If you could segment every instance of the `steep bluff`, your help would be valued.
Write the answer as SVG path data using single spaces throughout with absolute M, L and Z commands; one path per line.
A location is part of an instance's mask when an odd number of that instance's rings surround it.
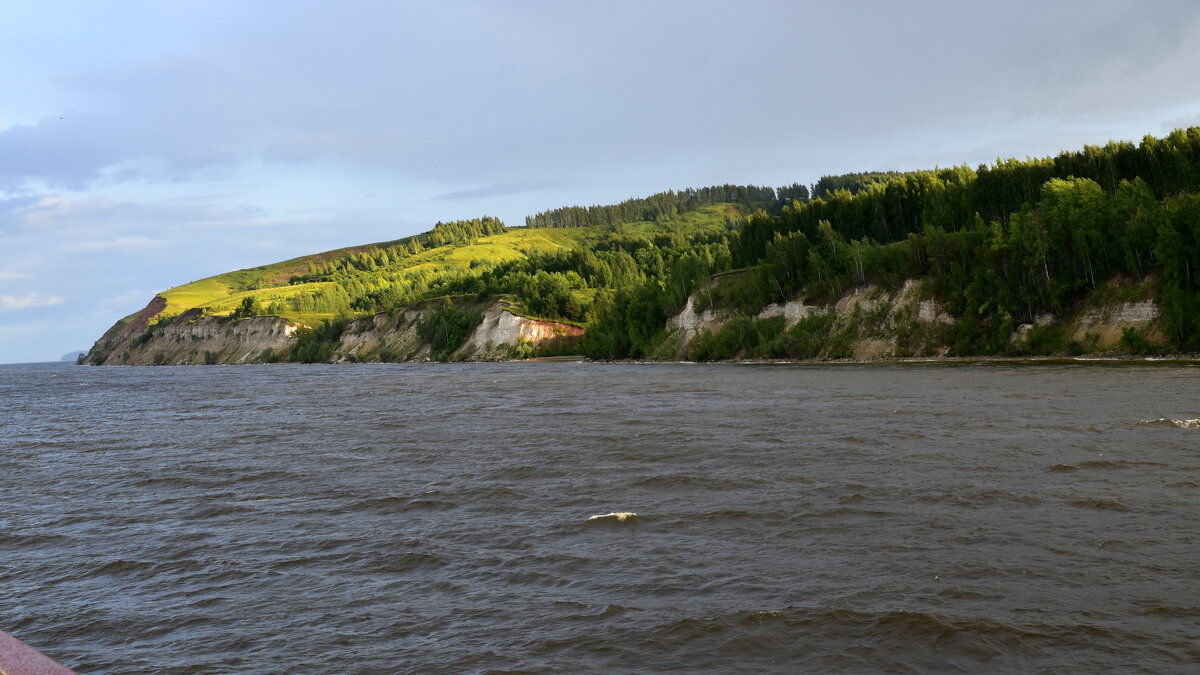
M 481 322 L 456 354 L 465 359 L 483 360 L 501 357 L 512 347 L 524 342 L 534 346 L 560 339 L 581 337 L 585 331 L 580 327 L 555 321 L 537 320 L 515 315 L 510 312 L 506 303 L 500 303 L 488 308 Z
M 666 321 L 666 335 L 650 358 L 712 360 L 750 358 L 775 358 L 820 360 L 940 357 L 955 354 L 954 331 L 970 318 L 955 316 L 935 296 L 929 279 L 908 279 L 896 289 L 868 283 L 848 290 L 835 299 L 817 303 L 802 295 L 765 306 L 752 314 L 713 305 L 704 288 L 689 297 L 683 310 Z M 331 362 L 379 362 L 445 359 L 460 361 L 494 360 L 540 354 L 580 353 L 578 342 L 585 332 L 581 326 L 520 316 L 504 301 L 461 300 L 461 310 L 475 315 L 477 321 L 438 354 L 422 335 L 432 315 L 430 303 L 397 309 L 351 321 L 326 341 L 316 359 Z M 81 362 L 94 365 L 176 365 L 258 363 L 300 359 L 298 347 L 306 327 L 275 315 L 238 318 L 210 315 L 199 308 L 156 322 L 166 303 L 157 297 L 142 310 L 108 330 Z M 1059 316 L 1043 313 L 1024 323 L 1013 322 L 1001 338 L 1008 356 L 1149 353 L 1164 341 L 1153 279 L 1137 281 L 1116 278 L 1083 295 Z
M 407 308 L 403 310 L 379 313 L 371 317 L 357 320 L 347 325 L 331 358 L 334 361 L 398 361 L 421 360 L 431 357 L 432 349 L 421 338 L 417 327 L 426 315 L 426 309 Z M 462 343 L 450 355 L 450 360 L 482 361 L 508 358 L 517 354 L 516 348 L 523 343 L 534 347 L 567 337 L 578 338 L 585 332 L 581 327 L 554 321 L 534 319 L 513 314 L 508 303 L 501 301 L 487 306 L 479 323 Z
M 199 310 L 190 310 L 167 321 L 151 326 L 143 316 L 145 309 L 134 321 L 124 326 L 115 326 L 97 344 L 85 359 L 85 363 L 96 365 L 185 365 L 227 363 L 257 363 L 277 360 L 291 349 L 297 326 L 282 318 L 271 316 L 259 316 L 236 320 L 228 317 L 206 316 Z
M 257 316 L 239 319 L 208 315 L 198 308 L 156 323 L 154 319 L 167 306 L 161 297 L 157 297 L 128 321 L 118 322 L 100 338 L 82 362 L 89 365 L 177 365 L 263 363 L 289 359 L 297 343 L 301 325 L 277 316 Z M 429 359 L 433 350 L 423 340 L 418 329 L 428 310 L 420 307 L 407 307 L 351 321 L 345 326 L 332 349 L 328 361 L 404 361 Z M 516 355 L 521 344 L 535 347 L 566 337 L 577 338 L 585 332 L 580 327 L 553 321 L 533 319 L 512 314 L 506 302 L 493 302 L 482 311 L 482 319 L 461 345 L 448 357 L 452 360 L 496 360 Z
M 909 279 L 896 290 L 870 284 L 852 288 L 830 303 L 812 303 L 802 295 L 781 303 L 768 304 L 755 314 L 701 304 L 705 298 L 703 291 L 689 297 L 683 310 L 667 321 L 668 338 L 657 355 L 664 358 L 713 360 L 735 358 L 861 359 L 945 356 L 953 352 L 951 330 L 963 317 L 954 317 L 932 293 L 929 280 Z M 1033 322 L 1014 325 L 1008 339 L 1012 356 L 1047 354 L 1122 354 L 1143 345 L 1163 342 L 1158 305 L 1153 298 L 1154 279 L 1135 282 L 1117 277 L 1092 291 L 1061 316 L 1041 314 Z

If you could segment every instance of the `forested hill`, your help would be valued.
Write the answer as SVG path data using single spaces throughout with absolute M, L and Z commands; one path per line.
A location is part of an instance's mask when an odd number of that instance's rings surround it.
M 568 347 L 596 358 L 832 358 L 855 355 L 848 344 L 871 337 L 891 356 L 1087 353 L 1112 348 L 1076 320 L 1106 293 L 1107 303 L 1150 302 L 1152 317 L 1122 332 L 1120 349 L 1130 352 L 1200 352 L 1200 127 L 1137 143 L 1113 142 L 1051 157 L 908 172 L 871 172 L 822 177 L 811 189 L 798 184 L 783 188 L 727 185 L 665 192 L 608 206 L 564 207 L 529 216 L 524 227 L 510 227 L 490 217 L 445 223 L 414 237 L 322 253 L 193 282 L 161 293 L 153 308 L 124 320 L 138 325 L 140 345 L 154 340 L 157 327 L 205 316 L 235 321 L 268 314 L 300 327 L 298 345 L 278 357 L 320 361 L 335 354 L 344 329 L 357 318 L 421 307 L 442 297 L 443 356 L 479 322 L 479 304 L 499 300 L 512 314 L 587 328 L 582 340 Z M 894 307 L 872 319 L 844 308 L 846 298 L 867 288 L 896 300 L 901 289 L 913 289 L 946 320 L 923 324 Z M 710 318 L 694 335 L 686 330 L 689 303 Z M 113 362 L 114 341 L 94 347 L 89 362 Z M 770 308 L 789 305 L 806 308 L 793 317 Z
M 809 198 L 809 188 L 799 184 L 777 188 L 750 186 L 726 185 L 659 193 L 643 198 L 630 199 L 614 205 L 581 207 L 575 206 L 558 208 L 526 217 L 526 226 L 533 228 L 607 226 L 636 221 L 661 221 L 714 204 L 735 204 L 749 212 L 759 209 L 777 212 L 781 207 L 796 200 L 805 201 Z M 822 181 L 837 180 L 826 176 Z
M 925 279 L 933 298 L 955 319 L 930 339 L 950 354 L 1070 353 L 1090 350 L 1087 338 L 1073 340 L 1061 330 L 1033 331 L 1033 342 L 1012 339 L 1019 326 L 1045 324 L 1044 316 L 1063 317 L 1076 310 L 1091 291 L 1116 278 L 1120 289 L 1149 293 L 1157 305 L 1156 338 L 1128 333 L 1123 346 L 1130 351 L 1200 351 L 1200 300 L 1196 266 L 1200 261 L 1200 128 L 1194 127 L 1161 138 L 1147 137 L 1139 144 L 1116 142 L 1042 159 L 1001 160 L 991 165 L 872 175 L 852 192 L 844 189 L 785 208 L 779 215 L 753 213 L 730 242 L 729 266 L 697 270 L 690 280 L 673 279 L 663 287 L 701 288 L 709 274 L 741 269 L 704 289 L 709 307 L 752 317 L 770 303 L 781 303 L 800 295 L 810 302 L 832 302 L 853 287 L 871 284 L 898 290 L 907 279 Z M 653 353 L 665 329 L 653 330 L 683 308 L 678 295 L 650 284 L 618 294 L 608 312 L 593 323 L 584 344 L 595 357 L 636 357 Z M 726 335 L 710 356 L 807 357 L 830 354 L 815 347 L 807 326 L 787 327 L 778 322 L 735 323 L 741 333 Z

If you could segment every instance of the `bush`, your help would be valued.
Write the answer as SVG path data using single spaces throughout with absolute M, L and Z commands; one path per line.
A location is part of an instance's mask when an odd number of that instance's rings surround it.
M 292 360 L 308 363 L 324 362 L 329 360 L 343 331 L 351 319 L 347 316 L 340 316 L 332 320 L 325 320 L 316 328 L 303 327 L 296 331 L 297 341 L 292 353 Z
M 763 357 L 769 355 L 768 345 L 780 335 L 785 325 L 783 317 L 774 317 L 767 319 L 755 319 L 744 316 L 738 316 L 728 321 L 715 333 L 703 332 L 691 341 L 688 347 L 688 353 L 691 358 L 700 361 L 718 360 L 745 357 Z
M 523 336 L 519 336 L 516 344 L 511 346 L 509 350 L 509 358 L 518 359 L 527 359 L 532 357 L 534 353 L 534 347 L 532 343 Z
M 445 360 L 459 347 L 482 320 L 482 313 L 467 309 L 459 310 L 448 297 L 443 297 L 431 309 L 426 311 L 424 318 L 417 325 L 418 335 L 431 346 L 434 360 Z
M 1152 343 L 1134 327 L 1126 327 L 1122 329 L 1122 333 L 1119 343 L 1122 350 L 1132 355 L 1149 355 L 1159 353 L 1162 351 Z
M 831 313 L 807 315 L 782 334 L 771 345 L 772 355 L 784 358 L 799 359 L 813 359 L 818 357 L 828 344 L 835 316 Z
M 1023 343 L 1021 352 L 1032 355 L 1050 355 L 1061 354 L 1069 352 L 1064 325 L 1055 323 L 1043 326 L 1034 326 L 1030 328 L 1026 338 Z

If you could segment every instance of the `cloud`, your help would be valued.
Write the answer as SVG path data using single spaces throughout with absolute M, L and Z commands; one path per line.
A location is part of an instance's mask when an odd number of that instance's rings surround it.
M 352 170 L 493 186 L 574 176 L 603 177 L 616 172 L 652 177 L 661 189 L 706 172 L 744 173 L 765 166 L 796 167 L 806 149 L 833 153 L 837 144 L 870 144 L 870 136 L 1033 116 L 1075 119 L 1100 114 L 1142 114 L 1148 108 L 1197 101 L 1200 91 L 1193 76 L 1200 5 L 1188 0 L 1146 3 L 1123 0 L 1055 3 L 1015 1 L 993 6 L 956 2 L 814 6 L 808 3 L 756 2 L 735 13 L 716 3 L 520 3 L 502 8 L 486 2 L 367 3 L 352 11 L 322 2 L 289 2 L 287 12 L 262 6 L 198 13 L 175 50 L 75 70 L 58 77 L 65 96 L 81 108 L 0 131 L 0 185 L 88 186 L 107 181 L 183 181 L 216 175 L 260 159 L 275 165 L 316 163 Z M 442 201 L 483 197 L 497 187 L 444 193 Z
M 264 208 L 250 204 L 230 206 L 181 200 L 162 202 L 142 202 L 117 200 L 99 193 L 92 193 L 76 197 L 48 196 L 32 200 L 0 201 L 0 227 L 9 233 L 26 232 L 49 234 L 77 241 L 65 245 L 65 250 L 141 250 L 161 243 L 162 233 L 174 230 L 219 227 L 260 227 L 281 225 L 283 220 Z
M 9 280 L 25 278 L 29 277 L 29 275 L 24 273 L 9 271 L 0 270 L 0 280 Z
M 16 311 L 34 308 L 47 307 L 61 304 L 65 301 L 63 297 L 55 295 L 46 295 L 30 292 L 24 296 L 0 295 L 0 310 L 9 311 Z

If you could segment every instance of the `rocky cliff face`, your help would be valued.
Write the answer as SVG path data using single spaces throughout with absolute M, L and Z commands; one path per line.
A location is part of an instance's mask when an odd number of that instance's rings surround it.
M 820 349 L 811 357 L 819 359 L 853 358 L 860 359 L 891 358 L 906 356 L 944 356 L 948 350 L 944 330 L 957 322 L 929 292 L 927 283 L 910 278 L 896 291 L 869 284 L 851 289 L 830 305 L 808 304 L 802 297 L 766 306 L 751 319 L 760 320 L 782 318 L 786 330 L 807 319 L 822 318 Z M 1153 279 L 1136 282 L 1116 278 L 1098 288 L 1063 318 L 1044 313 L 1032 323 L 1017 325 L 1010 339 L 1018 348 L 1038 329 L 1059 328 L 1066 339 L 1090 353 L 1120 353 L 1122 336 L 1128 328 L 1155 344 L 1162 342 L 1158 308 L 1153 299 Z M 693 295 L 680 313 L 667 321 L 669 336 L 664 357 L 689 359 L 696 339 L 719 331 L 739 314 L 718 308 L 697 308 Z
M 472 360 L 489 360 L 506 357 L 512 347 L 523 341 L 531 345 L 537 345 L 553 340 L 568 337 L 581 337 L 584 332 L 584 328 L 559 322 L 532 319 L 512 314 L 504 303 L 499 303 L 487 309 L 480 324 L 456 353 L 457 358 Z
M 145 314 L 156 307 L 161 311 L 161 306 L 153 302 L 129 324 L 114 326 L 93 348 L 83 362 L 95 365 L 186 365 L 224 363 L 258 363 L 276 360 L 290 351 L 295 342 L 294 333 L 297 326 L 282 318 L 271 316 L 259 316 L 236 320 L 228 317 L 204 316 L 200 310 L 191 310 L 160 324 L 150 325 Z
M 808 304 L 802 296 L 783 303 L 769 304 L 752 317 L 757 320 L 782 318 L 785 328 L 790 328 L 809 317 L 825 317 L 829 323 L 829 347 L 820 353 L 817 358 L 852 358 L 869 359 L 894 355 L 897 350 L 897 336 L 902 333 L 908 336 L 930 332 L 936 325 L 954 323 L 940 304 L 929 296 L 922 283 L 916 280 L 908 280 L 899 291 L 892 291 L 873 285 L 854 288 L 830 305 Z M 704 333 L 715 333 L 738 314 L 734 312 L 718 309 L 696 310 L 693 296 L 680 314 L 668 319 L 668 329 L 672 334 L 677 358 L 689 358 L 692 341 Z M 921 348 L 930 350 L 931 354 L 942 353 L 943 348 L 922 344 Z
M 153 320 L 167 304 L 157 297 L 128 322 L 117 322 L 96 344 L 82 362 L 91 365 L 176 365 L 262 363 L 288 359 L 297 342 L 296 332 L 301 326 L 280 317 L 261 316 L 239 319 L 204 315 L 203 310 L 195 309 L 156 325 Z M 333 350 L 331 361 L 408 361 L 429 359 L 431 350 L 419 335 L 418 326 L 425 316 L 425 309 L 404 308 L 353 321 L 346 326 Z M 579 337 L 584 333 L 582 328 L 558 322 L 532 319 L 511 314 L 506 303 L 495 303 L 485 310 L 480 324 L 450 358 L 454 360 L 491 360 L 508 358 L 521 342 L 534 346 L 565 337 Z
M 1159 313 L 1157 304 L 1150 300 L 1130 302 L 1119 302 L 1089 307 L 1080 312 L 1078 317 L 1072 324 L 1072 337 L 1077 341 L 1094 344 L 1101 349 L 1110 349 L 1118 346 L 1124 330 L 1131 328 L 1138 330 L 1143 336 L 1156 342 L 1161 341 L 1163 337 L 1156 324 Z
M 381 312 L 370 317 L 356 320 L 347 325 L 331 358 L 334 361 L 400 361 L 423 360 L 430 355 L 429 345 L 425 344 L 418 333 L 417 326 L 424 317 L 424 310 L 408 308 L 389 312 Z

